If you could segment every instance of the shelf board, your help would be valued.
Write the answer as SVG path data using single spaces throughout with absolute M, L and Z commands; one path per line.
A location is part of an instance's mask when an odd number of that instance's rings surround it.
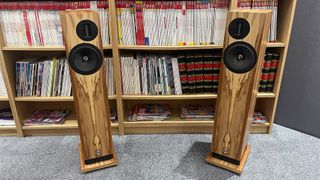
M 46 130 L 44 129 L 51 130 L 69 129 L 78 129 L 78 126 L 76 118 L 75 117 L 73 118 L 67 118 L 63 124 L 53 125 L 40 125 L 26 126 L 22 126 L 22 129 L 25 130 Z M 117 128 L 119 126 L 118 123 L 111 123 L 112 128 Z
M 1 48 L 3 49 L 1 50 L 6 51 L 65 51 L 65 47 L 61 46 L 5 46 Z M 110 45 L 105 45 L 104 44 L 103 49 L 112 49 L 112 46 Z
M 5 130 L 16 130 L 16 126 L 0 126 L 0 131 Z
M 165 50 L 193 50 L 210 49 L 222 49 L 223 47 L 223 45 L 202 45 L 184 46 L 155 46 L 137 45 L 119 45 L 118 48 L 124 50 L 160 50 L 158 51 Z M 271 42 L 267 44 L 267 47 L 285 47 L 285 43 L 277 42 Z
M 124 50 L 192 50 L 209 49 L 222 49 L 223 47 L 223 45 L 202 45 L 184 46 L 154 46 L 136 45 L 119 45 L 118 48 Z
M 215 94 L 199 94 L 195 95 L 123 95 L 122 98 L 126 100 L 184 100 L 201 99 L 213 99 L 217 98 L 217 95 Z
M 9 98 L 5 96 L 0 96 L 0 101 L 9 101 Z
M 188 100 L 207 99 L 215 99 L 217 98 L 217 94 L 197 94 L 193 95 L 124 95 L 123 94 L 122 99 L 127 100 Z M 258 93 L 258 98 L 274 98 L 276 94 L 272 93 Z
M 174 118 L 169 120 L 163 121 L 148 121 L 130 122 L 126 121 L 124 122 L 125 132 L 128 134 L 152 134 L 157 133 L 155 134 L 168 133 L 203 133 L 208 134 L 212 133 L 213 128 L 214 124 L 214 121 L 197 121 L 181 120 Z M 250 132 L 252 133 L 267 134 L 269 130 L 270 123 L 266 123 L 264 124 L 252 124 Z
M 61 102 L 74 101 L 74 98 L 72 96 L 64 97 L 39 97 L 33 96 L 29 96 L 27 97 L 16 97 L 15 99 L 16 101 L 25 102 L 33 102 L 31 101 L 36 102 Z M 116 99 L 116 96 L 114 95 L 108 97 L 109 100 L 112 100 Z
M 268 44 L 267 42 L 267 47 L 285 47 L 285 43 L 279 42 L 269 42 Z

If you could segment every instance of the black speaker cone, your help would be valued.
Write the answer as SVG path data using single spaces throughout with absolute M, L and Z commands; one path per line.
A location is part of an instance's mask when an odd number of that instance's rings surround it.
M 256 65 L 257 61 L 257 54 L 254 48 L 249 44 L 245 42 L 235 42 L 231 44 L 224 50 L 223 59 L 225 66 L 231 71 L 235 73 L 244 73 L 248 72 Z
M 95 46 L 91 44 L 86 43 L 82 43 L 77 45 L 71 50 L 68 58 L 70 66 L 74 71 L 80 74 L 87 75 L 93 74 L 94 73 L 99 70 L 103 63 L 103 56 L 100 50 Z

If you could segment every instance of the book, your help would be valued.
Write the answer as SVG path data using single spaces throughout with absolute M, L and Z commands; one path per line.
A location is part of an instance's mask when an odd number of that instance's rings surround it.
M 130 109 L 128 116 L 128 121 L 158 121 L 165 120 L 170 118 L 171 113 L 169 105 L 163 104 L 137 104 L 139 105 L 135 105 L 132 109 Z
M 270 27 L 269 40 L 271 42 L 275 42 L 277 39 L 277 27 L 278 21 L 277 23 L 278 9 L 278 0 L 238 0 L 237 6 L 241 9 L 267 9 L 272 11 L 271 23 Z
M 27 58 L 16 62 L 16 96 L 41 96 L 45 97 L 66 96 L 72 96 L 72 91 L 71 82 L 68 62 L 65 57 L 59 58 L 33 57 L 35 58 Z M 106 80 L 108 91 L 108 95 L 115 95 L 115 91 L 114 70 L 113 59 L 110 57 L 106 57 L 104 61 L 104 65 L 106 66 Z
M 222 56 L 223 55 L 219 52 L 220 53 L 214 53 L 213 56 L 213 64 L 212 71 L 213 69 L 212 82 L 212 91 L 210 92 L 217 93 L 219 84 L 220 72 Z
M 14 121 L 11 109 L 8 109 L 4 108 L 6 109 L 1 109 L 0 112 L 0 126 L 15 126 L 15 122 Z
M 0 96 L 5 97 L 7 97 L 8 96 L 6 88 L 2 74 L 1 70 L 0 72 Z
M 190 94 L 212 93 L 216 93 L 217 91 L 221 61 L 221 52 L 217 52 L 204 54 L 200 52 L 192 54 L 193 53 L 184 54 L 180 53 L 176 54 L 174 53 L 170 54 L 164 53 L 155 54 L 149 53 L 125 54 L 120 57 L 121 61 L 122 87 L 123 94 L 130 95 L 167 95 Z
M 266 116 L 265 116 L 260 112 L 254 112 L 253 118 L 252 120 L 252 124 L 263 124 L 268 123 Z
M 24 125 L 29 126 L 35 125 L 54 124 L 62 124 L 67 116 L 71 113 L 70 112 L 69 110 L 38 110 L 36 111 L 35 111 L 28 117 L 24 120 Z
M 127 45 L 139 45 L 162 46 L 173 46 L 198 45 L 219 44 L 223 44 L 223 40 L 226 26 L 226 21 L 229 4 L 229 0 L 190 1 L 148 1 L 136 0 L 132 1 L 128 0 L 118 0 L 116 4 L 118 27 L 119 31 L 118 36 L 120 44 Z
M 274 85 L 276 77 L 278 67 L 280 58 L 280 54 L 278 53 L 273 53 L 272 56 L 272 58 L 270 66 L 270 71 L 268 75 L 268 79 L 266 88 L 266 92 L 273 92 Z
M 99 14 L 102 40 L 104 44 L 110 44 L 109 35 L 109 9 L 108 1 L 97 0 L 99 1 L 26 1 L 12 2 L 4 1 L 0 2 L 0 21 L 1 29 L 3 33 L 3 37 L 5 46 L 63 46 L 64 44 L 62 35 L 62 31 L 59 13 L 59 11 L 63 11 L 69 9 L 91 9 L 97 11 Z
M 259 91 L 260 92 L 266 92 L 267 85 L 269 73 L 270 73 L 270 68 L 271 62 L 273 58 L 273 54 L 267 52 L 265 55 L 262 71 L 260 78 Z
M 193 105 L 190 104 L 186 105 L 180 105 L 180 118 L 184 119 L 195 120 L 213 120 L 214 118 L 215 113 L 214 112 L 214 106 L 212 105 L 203 105 L 197 104 Z

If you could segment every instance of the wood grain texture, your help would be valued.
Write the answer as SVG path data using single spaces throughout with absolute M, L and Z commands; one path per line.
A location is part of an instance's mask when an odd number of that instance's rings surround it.
M 265 10 L 236 10 L 228 12 L 227 25 L 234 19 L 240 17 L 246 19 L 250 25 L 250 34 L 242 40 L 252 45 L 255 49 L 257 53 L 258 61 L 255 67 L 247 73 L 240 74 L 234 73 L 227 69 L 223 63 L 220 74 L 220 85 L 218 91 L 218 95 L 216 107 L 216 118 L 213 133 L 213 140 L 212 151 L 221 155 L 237 160 L 241 160 L 244 151 L 247 145 L 248 137 L 250 130 L 251 122 L 251 118 L 253 114 L 256 99 L 257 95 L 258 81 L 256 77 L 259 73 L 261 69 L 267 42 L 267 37 L 269 32 L 269 28 L 271 15 L 271 11 Z M 239 41 L 230 37 L 228 31 L 226 31 L 224 46 L 225 48 L 234 42 Z
M 112 163 L 118 162 L 114 150 L 112 141 L 110 116 L 106 82 L 106 68 L 104 63 L 101 68 L 96 72 L 90 75 L 80 75 L 70 68 L 70 72 L 72 83 L 75 106 L 76 113 L 79 127 L 81 143 L 80 152 L 82 153 L 81 160 L 86 160 L 108 155 L 113 153 L 114 157 Z M 60 12 L 64 38 L 66 46 L 66 54 L 68 55 L 73 47 L 84 42 L 79 38 L 76 34 L 76 26 L 81 20 L 88 19 L 96 23 L 98 27 L 99 32 L 97 37 L 91 41 L 86 41 L 85 43 L 89 43 L 95 45 L 101 52 L 103 55 L 103 50 L 100 32 L 99 16 L 95 11 L 87 10 L 75 10 L 71 11 Z M 90 171 L 96 168 L 100 168 L 100 163 L 95 163 L 93 169 L 90 165 Z

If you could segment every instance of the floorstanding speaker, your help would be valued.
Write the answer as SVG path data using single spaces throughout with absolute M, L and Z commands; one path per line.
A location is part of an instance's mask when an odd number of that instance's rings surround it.
M 99 16 L 97 12 L 90 10 L 68 10 L 60 12 L 60 16 L 67 57 L 69 63 L 73 94 L 75 102 L 75 109 L 77 117 L 81 142 L 79 146 L 80 156 L 80 166 L 82 172 L 87 172 L 115 165 L 118 163 L 116 155 L 113 147 L 110 116 L 106 80 L 106 68 L 103 62 L 103 49 L 100 32 Z
M 250 130 L 256 99 L 258 87 L 259 77 L 262 65 L 268 37 L 270 27 L 271 11 L 267 10 L 233 10 L 228 13 L 227 25 L 224 42 L 223 61 L 220 73 L 220 77 L 216 107 L 216 116 L 213 129 L 212 152 L 207 155 L 206 162 L 240 174 L 243 170 L 244 165 L 250 150 L 248 143 L 248 137 Z

